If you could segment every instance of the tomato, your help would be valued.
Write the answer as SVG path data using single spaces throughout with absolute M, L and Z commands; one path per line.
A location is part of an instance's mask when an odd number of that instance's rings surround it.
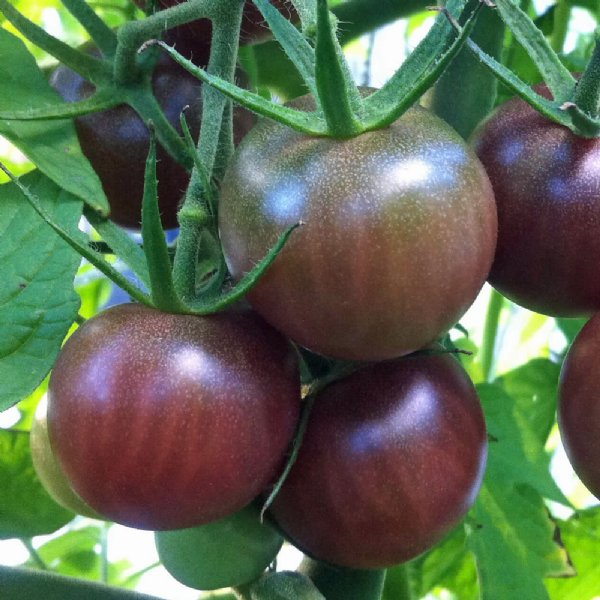
M 203 317 L 166 314 L 140 305 L 124 304 L 112 308 L 85 322 L 65 344 L 54 367 L 49 384 L 48 426 L 51 444 L 73 488 L 92 508 L 114 521 L 137 528 L 157 530 L 191 527 L 225 517 L 246 505 L 276 477 L 295 429 L 300 404 L 299 377 L 295 357 L 287 342 L 253 313 L 234 312 Z
M 496 214 L 491 186 L 479 161 L 456 132 L 427 110 L 414 107 L 391 126 L 346 140 L 310 137 L 264 119 L 247 136 L 238 149 L 223 180 L 218 221 L 227 265 L 235 279 L 239 279 L 259 261 L 287 227 L 302 222 L 276 260 L 247 298 L 264 318 L 302 346 L 331 357 L 356 360 L 378 360 L 400 356 L 429 344 L 454 324 L 472 303 L 487 276 L 494 253 L 496 234 Z
M 211 21 L 207 19 L 200 19 L 171 30 L 183 48 L 182 54 L 186 54 L 188 49 L 202 49 L 209 50 L 212 33 Z M 241 29 L 240 42 L 244 44 L 260 41 L 269 35 L 270 31 L 259 10 L 252 2 L 248 1 L 245 5 Z M 298 16 L 290 0 L 272 0 L 272 4 L 285 16 L 295 22 Z M 157 0 L 157 7 L 168 8 L 180 4 L 183 0 Z M 149 4 L 148 0 L 134 0 L 136 5 L 143 9 Z
M 252 504 L 240 511 L 228 517 L 203 526 L 189 529 L 155 532 L 155 539 L 159 557 L 163 565 L 175 579 L 187 586 L 202 590 L 211 590 L 240 585 L 257 579 L 275 558 L 283 543 L 283 538 L 269 525 L 260 521 L 260 509 Z
M 99 176 L 111 208 L 111 219 L 122 226 L 140 229 L 145 166 L 150 142 L 149 132 L 142 120 L 130 106 L 122 105 L 109 110 L 76 118 L 75 123 L 81 148 Z M 192 134 L 197 137 L 200 128 L 201 110 L 201 82 L 189 74 L 165 56 L 159 62 L 153 74 L 153 86 L 154 92 L 168 120 L 180 132 L 180 114 L 186 106 L 191 107 L 185 112 Z M 157 153 L 157 169 L 159 206 L 164 228 L 177 227 L 177 211 L 189 180 L 189 173 L 159 146 Z M 85 99 L 94 93 L 95 86 L 65 66 L 59 66 L 53 73 L 50 82 L 67 102 L 73 102 Z M 255 121 L 249 112 L 238 109 L 235 113 L 235 142 L 238 143 Z
M 74 492 L 67 479 L 51 448 L 48 432 L 46 415 L 47 411 L 47 402 L 43 399 L 38 406 L 32 425 L 30 435 L 30 444 L 33 463 L 37 475 L 48 494 L 60 505 L 75 513 L 92 518 L 102 518 L 92 509 Z
M 498 109 L 474 134 L 474 146 L 490 177 L 497 202 L 499 229 L 497 250 L 490 276 L 490 283 L 511 300 L 531 310 L 548 315 L 569 317 L 588 315 L 600 309 L 600 145 L 600 140 L 578 137 L 566 128 L 547 119 L 520 99 L 513 99 Z M 537 89 L 547 95 L 548 91 Z
M 598 367 L 598 358 L 600 354 L 600 314 L 597 314 L 585 325 L 576 338 L 568 352 L 562 367 L 559 387 L 558 422 L 563 444 L 568 457 L 575 471 L 590 492 L 600 499 L 600 375 Z
M 271 515 L 291 541 L 310 556 L 337 565 L 356 568 L 382 568 L 411 559 L 431 547 L 462 519 L 474 501 L 481 483 L 487 454 L 486 432 L 483 414 L 474 387 L 459 363 L 449 355 L 426 356 L 420 355 L 369 366 L 328 387 L 316 398 L 297 460 L 271 508 Z

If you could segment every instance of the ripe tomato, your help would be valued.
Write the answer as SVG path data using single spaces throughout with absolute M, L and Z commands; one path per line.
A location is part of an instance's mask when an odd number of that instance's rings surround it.
M 496 212 L 491 187 L 480 162 L 455 131 L 430 112 L 415 106 L 391 126 L 346 140 L 310 137 L 268 120 L 261 121 L 241 143 L 224 178 L 219 207 L 219 224 L 225 256 L 232 275 L 238 280 L 260 260 L 284 230 L 297 222 L 303 223 L 248 297 L 254 308 L 276 327 L 298 343 L 320 354 L 352 360 L 378 360 L 400 356 L 427 345 L 452 326 L 472 303 L 487 276 L 493 256 L 496 237 Z
M 600 373 L 598 367 L 598 358 L 600 354 L 600 314 L 597 314 L 585 325 L 576 338 L 568 352 L 561 371 L 558 410 L 558 422 L 563 444 L 568 457 L 574 469 L 584 484 L 600 500 Z
M 111 219 L 122 226 L 140 229 L 145 166 L 150 142 L 149 130 L 131 106 L 123 105 L 109 110 L 77 118 L 75 123 L 81 148 L 99 176 L 111 208 Z M 153 74 L 153 86 L 154 92 L 169 122 L 180 132 L 180 114 L 186 106 L 191 107 L 185 112 L 193 136 L 198 136 L 201 116 L 201 83 L 166 56 L 159 61 Z M 189 180 L 188 172 L 159 146 L 157 150 L 157 170 L 159 205 L 163 226 L 167 228 L 177 227 L 177 211 Z M 64 66 L 59 66 L 51 77 L 50 82 L 67 102 L 73 102 L 85 99 L 94 93 L 96 87 L 78 74 Z M 238 143 L 254 123 L 254 117 L 247 111 L 237 108 L 235 112 L 234 141 Z
M 48 421 L 51 444 L 74 490 L 95 510 L 116 522 L 143 529 L 172 529 L 196 526 L 228 515 L 244 507 L 276 476 L 295 429 L 300 403 L 299 380 L 295 358 L 287 342 L 254 314 L 246 312 L 219 314 L 208 317 L 166 314 L 137 304 L 118 305 L 89 320 L 68 340 L 60 354 L 50 379 Z
M 35 414 L 30 433 L 30 444 L 33 463 L 37 475 L 48 494 L 60 505 L 75 513 L 92 518 L 102 518 L 94 511 L 74 492 L 67 479 L 62 468 L 56 458 L 50 444 L 47 423 L 47 402 L 42 399 Z
M 159 557 L 163 565 L 175 579 L 187 586 L 201 590 L 211 590 L 240 585 L 257 579 L 275 558 L 283 543 L 283 538 L 268 523 L 261 523 L 259 510 L 254 504 L 226 518 L 195 528 L 171 531 L 161 531 L 154 534 Z
M 511 300 L 531 310 L 548 315 L 569 317 L 587 315 L 600 310 L 600 139 L 580 138 L 566 128 L 545 118 L 521 99 L 512 99 L 499 108 L 474 134 L 474 146 L 490 177 L 498 206 L 498 245 L 489 280 L 492 285 Z M 549 96 L 547 89 L 537 88 L 541 92 Z
M 297 461 L 274 502 L 271 511 L 273 518 L 293 543 L 312 557 L 339 565 L 356 568 L 382 568 L 411 559 L 435 544 L 462 519 L 474 501 L 482 480 L 487 452 L 486 432 L 483 414 L 474 387 L 462 367 L 449 355 L 427 356 L 420 355 L 369 366 L 326 388 L 316 399 Z

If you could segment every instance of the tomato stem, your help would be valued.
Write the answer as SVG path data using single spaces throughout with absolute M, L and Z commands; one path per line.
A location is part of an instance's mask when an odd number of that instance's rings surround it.
M 568 31 L 571 12 L 571 6 L 564 0 L 559 0 L 556 5 L 553 17 L 553 30 L 551 40 L 551 45 L 554 51 L 558 53 L 562 52 Z
M 592 56 L 588 65 L 577 85 L 574 97 L 574 102 L 580 110 L 589 116 L 595 119 L 600 118 L 600 26 L 595 33 L 595 47 Z
M 31 558 L 38 568 L 47 571 L 48 567 L 37 551 L 34 547 L 30 538 L 22 538 L 20 540 L 27 550 Z
M 360 122 L 357 117 L 356 110 L 362 109 L 362 101 L 358 91 L 350 76 L 348 67 L 336 38 L 335 29 L 331 21 L 328 6 L 326 0 L 317 0 L 317 36 L 315 56 L 315 75 L 318 94 L 318 100 L 324 113 L 329 135 L 333 137 L 344 138 L 355 136 L 361 131 Z
M 38 26 L 24 16 L 6 0 L 0 0 L 0 10 L 11 24 L 27 39 L 41 49 L 50 54 L 69 67 L 88 78 L 96 80 L 106 80 L 109 75 L 106 65 L 101 61 L 73 48 L 49 34 L 42 28 Z
M 117 46 L 117 37 L 115 33 L 90 7 L 84 0 L 62 0 L 63 4 L 67 9 L 79 22 L 86 30 L 95 44 L 102 52 L 106 56 L 113 56 Z
M 467 48 L 463 48 L 455 57 L 426 98 L 425 105 L 455 128 L 463 138 L 468 139 L 477 125 L 490 111 L 494 105 L 497 93 L 497 79 Z M 487 54 L 499 59 L 502 55 L 505 28 L 503 23 L 496 12 L 491 10 L 485 10 L 480 12 L 471 37 Z M 471 1 L 469 7 L 474 8 L 479 0 Z
M 484 333 L 481 348 L 481 362 L 484 381 L 489 381 L 493 373 L 496 341 L 499 325 L 500 315 L 504 306 L 504 297 L 492 287 L 484 327 Z
M 146 164 L 142 210 L 142 236 L 144 244 L 144 251 L 147 260 L 151 285 L 151 294 L 154 304 L 157 308 L 166 312 L 181 312 L 184 307 L 177 295 L 173 283 L 170 259 L 166 240 L 162 229 L 158 205 L 158 194 L 156 172 L 156 142 L 153 134 L 150 141 L 150 148 Z

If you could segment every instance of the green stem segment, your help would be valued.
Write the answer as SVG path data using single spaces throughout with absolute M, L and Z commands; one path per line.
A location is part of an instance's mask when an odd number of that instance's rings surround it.
M 497 334 L 499 327 L 499 320 L 504 304 L 504 297 L 494 289 L 492 289 L 488 306 L 484 328 L 484 332 L 481 350 L 481 362 L 484 381 L 489 381 L 493 373 L 494 359 Z
M 48 567 L 37 551 L 34 547 L 32 543 L 31 539 L 26 538 L 22 538 L 21 541 L 27 550 L 30 556 L 33 561 L 37 566 L 39 568 L 43 570 L 48 570 Z
M 158 196 L 156 172 L 156 144 L 154 135 L 151 135 L 150 148 L 146 165 L 142 213 L 142 237 L 150 276 L 152 300 L 157 308 L 165 312 L 181 312 L 184 308 L 177 295 L 173 284 L 170 259 L 167 245 L 162 228 L 158 205 Z
M 113 56 L 117 46 L 117 38 L 115 32 L 101 19 L 96 14 L 84 0 L 62 0 L 63 4 L 75 18 L 79 21 L 89 34 L 96 45 L 102 52 L 106 56 Z
M 100 61 L 88 55 L 73 48 L 54 37 L 25 17 L 7 0 L 0 0 L 0 10 L 11 24 L 26 38 L 41 49 L 52 55 L 62 63 L 79 73 L 95 81 L 107 78 L 106 66 Z
M 497 93 L 497 79 L 467 48 L 463 48 L 455 57 L 426 98 L 426 106 L 455 128 L 462 137 L 468 139 L 476 126 L 492 109 Z M 471 38 L 489 55 L 499 60 L 502 52 L 505 28 L 503 23 L 496 12 L 491 10 L 482 10 L 479 14 Z M 480 0 L 472 0 L 470 8 L 474 7 Z
M 554 51 L 558 53 L 562 52 L 568 31 L 571 12 L 571 8 L 567 1 L 563 0 L 559 0 L 554 10 L 553 21 L 553 30 L 551 38 L 551 46 Z
M 581 111 L 593 118 L 600 118 L 600 28 L 598 28 L 595 33 L 596 44 L 590 61 L 577 86 L 574 98 L 574 102 Z
M 361 131 L 360 123 L 356 117 L 352 104 L 359 104 L 360 100 L 356 87 L 350 79 L 344 57 L 335 36 L 335 29 L 331 21 L 328 6 L 326 0 L 317 0 L 317 31 L 315 75 L 320 105 L 324 113 L 328 128 L 329 135 L 333 137 L 342 138 L 352 137 Z
M 198 148 L 198 159 L 204 167 L 202 173 L 194 168 L 183 206 L 180 211 L 180 233 L 174 262 L 173 273 L 174 284 L 178 295 L 183 301 L 192 301 L 196 299 L 196 265 L 198 257 L 198 250 L 203 224 L 206 218 L 206 204 L 205 199 L 211 192 L 205 188 L 206 181 L 211 179 L 215 171 L 215 163 L 226 164 L 233 150 L 233 145 L 220 143 L 222 126 L 232 130 L 232 122 L 223 123 L 223 117 L 228 100 L 219 92 L 209 86 L 203 86 L 203 103 L 202 122 Z M 231 82 L 234 77 L 236 64 L 243 5 L 232 2 L 220 19 L 213 22 L 213 35 L 208 72 Z

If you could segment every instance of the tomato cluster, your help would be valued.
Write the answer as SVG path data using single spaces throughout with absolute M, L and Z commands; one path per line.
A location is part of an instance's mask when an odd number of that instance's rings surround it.
M 427 110 L 415 106 L 390 126 L 349 139 L 313 138 L 267 120 L 258 123 L 240 144 L 222 180 L 218 219 L 224 256 L 234 281 L 243 278 L 291 225 L 301 224 L 247 298 L 252 306 L 206 316 L 170 314 L 135 303 L 113 307 L 84 323 L 65 344 L 49 380 L 46 451 L 56 458 L 55 475 L 78 504 L 69 505 L 129 526 L 154 530 L 162 562 L 180 581 L 203 590 L 239 584 L 257 577 L 279 551 L 283 536 L 314 558 L 352 568 L 378 568 L 409 560 L 431 547 L 462 519 L 474 501 L 482 479 L 487 451 L 485 422 L 474 387 L 457 359 L 435 344 L 455 324 L 476 297 L 488 274 L 495 251 L 497 219 L 492 187 L 475 153 L 451 128 Z M 135 203 L 118 196 L 123 180 L 141 182 L 149 134 L 128 107 L 77 119 L 82 148 L 100 173 L 116 222 L 133 227 L 139 219 L 141 188 L 129 187 Z M 302 401 L 298 360 L 320 355 L 328 366 L 358 360 L 350 375 L 328 384 L 314 379 L 305 406 L 313 406 L 296 460 L 268 512 L 269 525 L 260 523 L 256 506 L 280 478 L 298 427 Z M 159 63 L 153 77 L 154 92 L 174 124 L 183 106 L 190 103 L 195 127 L 200 87 L 170 63 Z M 159 160 L 159 197 L 165 226 L 170 226 L 187 174 L 166 155 Z M 88 96 L 93 86 L 62 68 L 52 79 L 68 101 Z M 214 561 L 215 547 L 236 565 L 235 573 Z M 310 111 L 309 99 L 295 105 Z

